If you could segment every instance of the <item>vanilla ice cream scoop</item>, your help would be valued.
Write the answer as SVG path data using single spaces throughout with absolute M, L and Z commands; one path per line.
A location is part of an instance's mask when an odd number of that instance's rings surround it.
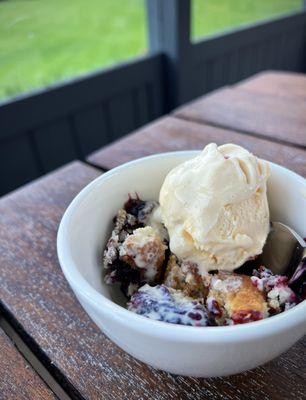
M 240 266 L 247 260 L 261 253 L 269 231 L 269 211 L 266 190 L 266 184 L 269 174 L 269 167 L 267 162 L 258 158 L 242 147 L 232 144 L 221 145 L 209 144 L 204 149 L 200 155 L 181 164 L 169 172 L 165 179 L 160 192 L 160 201 L 162 220 L 168 230 L 170 241 L 170 249 L 179 259 L 196 263 L 202 276 L 211 270 L 224 270 L 231 271 Z

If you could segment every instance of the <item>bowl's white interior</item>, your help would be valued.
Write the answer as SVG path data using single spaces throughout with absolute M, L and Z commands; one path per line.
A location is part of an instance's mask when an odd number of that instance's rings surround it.
M 103 283 L 102 276 L 102 255 L 103 249 L 112 227 L 112 218 L 127 199 L 128 193 L 132 195 L 136 192 L 143 199 L 148 200 L 152 199 L 157 200 L 162 182 L 170 169 L 194 155 L 196 152 L 177 152 L 158 155 L 135 161 L 115 169 L 97 179 L 80 193 L 74 201 L 70 210 L 67 226 L 65 239 L 69 256 L 73 264 L 83 276 L 91 286 L 108 298 L 123 305 L 125 301 L 119 291 Z M 297 231 L 302 237 L 306 237 L 306 193 L 305 180 L 296 174 L 275 164 L 271 164 L 271 175 L 268 182 L 268 196 L 271 215 L 271 220 L 287 224 Z

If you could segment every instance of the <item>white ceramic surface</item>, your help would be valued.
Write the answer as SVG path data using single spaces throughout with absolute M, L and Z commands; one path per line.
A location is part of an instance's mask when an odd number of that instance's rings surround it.
M 223 327 L 206 327 L 202 328 L 176 325 L 151 320 L 128 311 L 123 307 L 124 299 L 117 290 L 103 283 L 102 278 L 102 251 L 112 226 L 112 218 L 127 198 L 127 194 L 137 192 L 144 200 L 157 199 L 161 184 L 168 171 L 176 165 L 197 154 L 191 151 L 166 153 L 140 159 L 118 167 L 99 177 L 80 192 L 70 205 L 64 215 L 59 228 L 57 246 L 60 263 L 66 278 L 83 307 L 102 331 L 121 348 L 140 360 L 158 368 L 177 374 L 206 377 L 223 376 L 240 372 L 253 368 L 270 360 L 288 349 L 306 332 L 306 301 L 288 311 L 268 319 L 242 325 Z M 306 237 L 306 184 L 303 178 L 284 168 L 271 163 L 271 175 L 268 186 L 269 201 L 271 212 L 271 219 L 283 222 L 294 228 L 301 236 Z

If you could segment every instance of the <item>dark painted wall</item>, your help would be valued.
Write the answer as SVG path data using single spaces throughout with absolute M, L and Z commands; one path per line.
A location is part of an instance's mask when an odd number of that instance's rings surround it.
M 268 22 L 255 24 L 247 28 L 240 29 L 226 35 L 222 35 L 196 43 L 191 47 L 190 56 L 191 61 L 187 68 L 190 78 L 185 84 L 181 100 L 183 103 L 196 97 L 228 84 L 232 84 L 258 72 L 269 69 L 306 72 L 306 12 L 300 12 Z
M 165 112 L 164 97 L 162 79 L 162 55 L 153 55 L 101 72 L 84 77 L 51 89 L 47 89 L 32 95 L 27 96 L 0 106 L 0 194 L 3 194 L 47 172 L 76 158 L 84 159 L 87 154 L 133 130 L 156 118 Z

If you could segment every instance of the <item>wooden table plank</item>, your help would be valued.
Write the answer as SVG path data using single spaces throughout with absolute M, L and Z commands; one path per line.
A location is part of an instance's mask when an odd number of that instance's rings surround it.
M 3 400 L 12 400 L 10 399 L 19 400 L 55 400 L 56 398 L 51 390 L 46 385 L 32 368 L 25 360 L 1 328 L 0 329 L 0 398 Z
M 232 131 L 171 117 L 165 117 L 131 134 L 116 142 L 97 151 L 88 157 L 88 161 L 93 164 L 105 169 L 109 169 L 136 158 L 160 152 L 177 150 L 200 149 L 210 142 L 216 142 L 218 145 L 230 142 L 244 146 L 257 155 L 261 157 L 280 164 L 302 175 L 306 176 L 306 151 L 302 149 L 292 147 Z
M 295 101 L 302 100 L 306 100 L 306 75 L 301 73 L 274 71 L 266 71 L 255 75 L 235 85 L 236 88 L 247 90 L 259 94 L 266 94 L 281 97 L 290 98 Z
M 296 399 L 301 400 L 305 392 L 304 369 L 304 358 L 306 354 L 306 341 L 302 340 L 285 354 L 265 366 L 233 377 L 212 379 L 199 379 L 176 376 L 152 369 L 123 352 L 106 338 L 84 312 L 69 288 L 59 267 L 56 252 L 56 233 L 60 219 L 66 207 L 79 190 L 87 183 L 99 174 L 96 171 L 77 162 L 0 200 L 0 262 L 2 270 L 0 280 L 0 298 L 2 310 L 23 338 L 48 369 L 62 385 L 71 397 L 80 399 L 120 399 L 125 398 L 166 400 L 171 399 L 221 399 L 237 400 L 242 398 L 267 400 L 271 399 L 288 398 L 288 393 Z
M 201 98 L 182 107 L 175 111 L 174 115 L 180 118 L 193 121 L 235 130 L 260 137 L 266 137 L 273 140 L 300 147 L 306 149 L 306 100 L 301 99 L 293 100 L 282 97 L 276 97 L 269 94 L 257 93 L 237 88 L 232 88 L 226 87 Z

